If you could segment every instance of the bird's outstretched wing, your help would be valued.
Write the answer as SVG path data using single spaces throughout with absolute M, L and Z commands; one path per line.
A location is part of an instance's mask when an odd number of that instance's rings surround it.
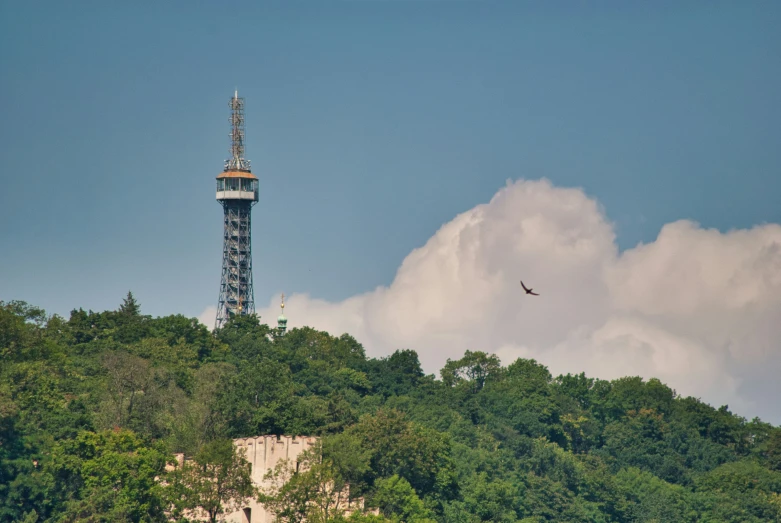
M 539 296 L 539 294 L 531 291 L 531 289 L 528 293 L 535 296 Z
M 527 288 L 526 288 L 522 281 L 522 279 L 520 282 L 523 289 L 528 293 L 531 290 Z

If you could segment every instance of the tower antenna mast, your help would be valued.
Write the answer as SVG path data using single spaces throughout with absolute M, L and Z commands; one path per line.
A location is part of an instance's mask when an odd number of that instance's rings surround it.
M 239 171 L 250 172 L 250 161 L 244 158 L 245 146 L 244 99 L 238 97 L 238 93 L 236 89 L 234 96 L 230 101 L 231 115 L 230 114 L 231 130 L 230 136 L 231 140 L 230 152 L 231 158 L 225 161 L 225 171 Z

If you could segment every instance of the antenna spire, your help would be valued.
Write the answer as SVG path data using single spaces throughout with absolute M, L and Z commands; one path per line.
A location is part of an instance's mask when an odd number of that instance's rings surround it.
M 224 171 L 240 171 L 251 172 L 250 165 L 250 161 L 244 158 L 244 145 L 245 137 L 244 114 L 244 98 L 239 98 L 237 88 L 233 97 L 229 103 L 231 110 L 230 123 L 231 121 L 231 145 L 230 150 L 231 154 L 231 158 L 225 161 Z

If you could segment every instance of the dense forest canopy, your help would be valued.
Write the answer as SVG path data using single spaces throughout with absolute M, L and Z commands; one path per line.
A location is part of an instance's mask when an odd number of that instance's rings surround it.
M 193 318 L 176 315 L 155 318 L 145 315 L 130 292 L 117 310 L 101 312 L 73 310 L 68 320 L 23 302 L 0 302 L 0 521 L 117 522 L 165 521 L 169 516 L 184 522 L 185 509 L 208 503 L 216 518 L 223 506 L 197 474 L 223 466 L 225 488 L 239 495 L 250 487 L 240 458 L 232 454 L 229 438 L 273 434 L 316 435 L 322 439 L 313 469 L 267 503 L 281 508 L 279 521 L 300 522 L 316 482 L 326 479 L 348 485 L 380 515 L 353 514 L 351 521 L 472 523 L 481 522 L 781 522 L 781 428 L 679 395 L 658 380 L 629 377 L 608 381 L 577 375 L 555 376 L 535 360 L 519 359 L 504 366 L 494 355 L 467 351 L 460 360 L 447 362 L 438 377 L 423 373 L 416 352 L 402 348 L 385 358 L 367 358 L 362 346 L 347 333 L 337 337 L 311 328 L 295 328 L 283 335 L 254 317 L 238 317 L 213 334 Z M 201 467 L 165 472 L 177 451 L 193 457 Z M 342 514 L 307 514 L 310 520 L 338 521 Z

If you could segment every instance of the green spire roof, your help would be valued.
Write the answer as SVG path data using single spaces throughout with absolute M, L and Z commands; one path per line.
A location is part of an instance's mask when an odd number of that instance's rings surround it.
M 284 299 L 284 293 L 282 293 L 281 298 L 281 305 L 282 313 L 278 317 L 278 330 L 282 332 L 286 332 L 286 327 L 287 319 L 284 315 L 284 306 L 285 308 Z

